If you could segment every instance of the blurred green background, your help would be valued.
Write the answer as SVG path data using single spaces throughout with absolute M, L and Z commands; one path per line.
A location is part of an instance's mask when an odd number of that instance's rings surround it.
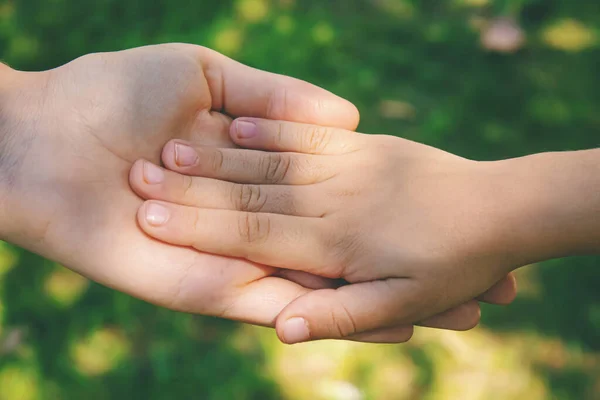
M 544 151 L 590 148 L 600 144 L 600 2 L 564 0 L 188 0 L 0 0 L 0 58 L 16 68 L 37 70 L 56 67 L 85 53 L 116 50 L 159 42 L 180 41 L 207 45 L 252 66 L 309 80 L 353 101 L 362 113 L 362 132 L 392 134 L 427 143 L 481 161 Z M 405 399 L 600 399 L 600 271 L 597 257 L 558 260 L 520 271 L 520 297 L 508 308 L 485 306 L 482 326 L 471 332 L 459 333 L 419 329 L 411 343 L 399 346 L 381 346 L 328 342 L 288 347 L 279 344 L 271 331 L 210 318 L 179 314 L 158 308 L 96 285 L 56 264 L 0 242 L 0 400 L 61 399 L 311 399 L 320 400 Z

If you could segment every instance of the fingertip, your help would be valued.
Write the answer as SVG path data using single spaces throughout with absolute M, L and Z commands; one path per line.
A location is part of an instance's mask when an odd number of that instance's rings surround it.
M 170 218 L 170 211 L 165 203 L 151 200 L 144 202 L 140 207 L 137 214 L 138 222 L 144 231 L 150 232 L 166 225 Z
M 511 301 L 512 303 L 516 297 L 518 293 L 518 282 L 516 276 L 512 271 L 508 276 L 508 278 L 512 287 L 512 292 L 513 290 L 514 295 Z
M 504 278 L 480 296 L 479 299 L 487 303 L 498 305 L 509 305 L 516 299 L 517 293 L 517 281 L 514 273 L 511 273 Z
M 479 302 L 475 300 L 471 300 L 463 304 L 458 307 L 458 312 L 463 313 L 463 320 L 461 325 L 456 327 L 452 330 L 461 331 L 467 331 L 472 329 L 478 326 L 481 319 L 481 308 Z
M 137 213 L 137 217 L 138 223 L 142 229 L 143 230 L 147 232 L 148 232 L 150 226 L 149 225 L 146 216 L 147 209 L 148 203 L 152 202 L 150 201 L 144 201 L 140 207 L 138 209 Z
M 163 148 L 161 155 L 161 161 L 168 169 L 172 169 L 176 167 L 175 160 L 175 145 L 178 141 L 176 139 L 168 141 Z
M 358 126 L 360 119 L 360 114 L 357 107 L 350 101 L 327 90 L 322 88 L 316 87 L 317 91 L 300 95 L 296 97 L 288 97 L 285 102 L 289 110 L 290 116 L 293 111 L 295 118 L 270 118 L 296 122 L 307 123 L 350 130 L 355 130 Z
M 355 131 L 358 127 L 360 123 L 360 112 L 356 106 L 351 102 L 347 100 L 343 99 L 348 103 L 348 113 L 347 126 L 343 126 L 343 128 L 351 131 Z
M 136 214 L 136 217 L 138 224 L 142 230 L 146 231 L 146 227 L 147 223 L 145 218 L 146 206 L 147 201 L 144 201 L 139 207 Z
M 467 331 L 473 329 L 479 324 L 481 317 L 481 309 L 478 301 L 472 300 L 467 302 L 421 321 L 420 321 L 418 325 L 431 328 L 458 331 Z
M 230 127 L 230 135 L 232 139 L 235 143 L 247 143 L 252 140 L 256 138 L 258 134 L 258 127 L 256 121 L 250 118 L 239 118 L 234 120 Z
M 277 325 L 277 334 L 281 342 L 288 345 L 306 342 L 311 340 L 310 328 L 308 322 L 303 317 L 292 317 Z
M 180 139 L 173 139 L 168 142 L 163 148 L 161 156 L 161 159 L 166 168 L 177 171 L 183 167 L 177 161 L 178 156 L 177 151 L 184 147 L 189 148 L 193 148 L 193 146 L 190 142 Z
M 470 315 L 472 315 L 470 322 L 471 323 L 467 323 L 464 330 L 467 331 L 473 329 L 479 325 L 481 318 L 481 308 L 479 302 L 475 300 L 470 301 L 472 302 L 467 303 L 470 308 Z
M 130 184 L 134 185 L 138 185 L 140 180 L 142 180 L 144 159 L 139 159 L 135 161 L 130 169 L 129 174 L 129 180 Z
M 131 189 L 135 192 L 138 196 L 143 197 L 144 193 L 143 186 L 144 188 L 143 170 L 145 161 L 144 159 L 139 159 L 134 162 L 129 172 L 129 181 Z
M 504 295 L 499 304 L 502 305 L 508 305 L 512 303 L 516 299 L 518 292 L 518 286 L 516 277 L 514 273 L 510 273 L 506 278 L 506 282 L 505 283 L 506 287 Z

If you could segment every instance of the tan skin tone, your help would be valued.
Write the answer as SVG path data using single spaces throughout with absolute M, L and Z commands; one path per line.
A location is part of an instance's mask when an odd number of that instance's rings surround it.
M 142 202 L 130 189 L 126 176 L 134 161 L 142 156 L 158 163 L 162 146 L 171 139 L 180 138 L 208 146 L 233 146 L 228 134 L 230 118 L 219 110 L 232 114 L 249 114 L 334 124 L 353 128 L 358 120 L 357 111 L 351 104 L 323 90 L 299 81 L 251 69 L 202 47 L 176 44 L 147 47 L 114 53 L 88 55 L 52 71 L 25 73 L 4 68 L 2 99 L 2 126 L 6 128 L 2 143 L 2 238 L 57 261 L 98 282 L 159 305 L 182 311 L 214 315 L 270 326 L 282 308 L 308 289 L 291 281 L 272 277 L 278 270 L 250 262 L 215 256 L 159 242 L 142 233 L 132 215 Z M 281 101 L 287 93 L 287 105 Z
M 180 311 L 218 316 L 273 327 L 278 314 L 294 300 L 317 289 L 335 287 L 335 282 L 305 273 L 284 270 L 245 260 L 213 255 L 155 240 L 140 230 L 134 215 L 143 201 L 131 191 L 127 177 L 136 159 L 144 158 L 158 164 L 163 146 L 172 139 L 182 139 L 199 146 L 234 147 L 228 133 L 232 116 L 251 116 L 327 125 L 353 130 L 358 124 L 358 113 L 353 105 L 321 89 L 300 81 L 248 68 L 208 49 L 193 45 L 174 44 L 140 48 L 121 52 L 88 55 L 51 71 L 25 73 L 0 65 L 0 237 L 63 264 L 95 281 L 158 305 Z M 430 325 L 463 329 L 478 319 L 477 302 L 471 302 L 429 320 Z M 410 337 L 412 326 L 396 326 L 348 339 L 370 341 L 403 341 Z M 500 289 L 495 296 L 503 299 L 514 297 L 514 288 Z
M 356 337 L 375 330 L 421 321 L 499 286 L 515 283 L 502 277 L 521 266 L 563 256 L 600 253 L 600 150 L 541 154 L 518 159 L 493 162 L 471 161 L 425 145 L 390 136 L 358 134 L 338 129 L 292 123 L 243 118 L 235 121 L 230 133 L 236 144 L 249 149 L 218 149 L 194 146 L 178 141 L 166 145 L 162 160 L 171 171 L 152 169 L 152 164 L 142 161 L 134 165 L 130 179 L 135 191 L 148 200 L 138 211 L 139 224 L 149 235 L 170 243 L 191 246 L 203 251 L 232 256 L 333 278 L 342 278 L 352 284 L 338 288 L 312 291 L 293 301 L 277 318 L 277 332 L 286 344 L 318 339 Z M 151 183 L 143 179 L 144 169 L 157 171 Z

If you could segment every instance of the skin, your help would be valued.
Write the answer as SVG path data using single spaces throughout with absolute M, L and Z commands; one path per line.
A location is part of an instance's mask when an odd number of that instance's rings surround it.
M 51 71 L 27 73 L 0 66 L 0 238 L 56 261 L 100 283 L 157 305 L 179 311 L 217 316 L 267 326 L 274 326 L 277 315 L 294 300 L 317 289 L 337 287 L 338 282 L 302 272 L 285 270 L 241 259 L 213 255 L 156 240 L 140 230 L 134 214 L 143 202 L 129 188 L 128 175 L 136 159 L 144 158 L 158 164 L 164 144 L 177 137 L 201 146 L 234 147 L 228 133 L 232 116 L 250 116 L 335 126 L 351 130 L 356 128 L 359 117 L 356 108 L 348 102 L 310 84 L 246 67 L 210 50 L 194 45 L 172 44 L 139 48 L 121 52 L 88 55 Z M 472 302 L 432 319 L 432 325 L 460 327 L 478 317 L 477 303 Z M 410 337 L 412 326 L 395 326 L 348 339 L 370 341 L 403 341 Z
M 495 162 L 474 162 L 425 145 L 390 136 L 365 135 L 337 129 L 293 123 L 243 118 L 235 121 L 230 134 L 237 145 L 254 150 L 187 147 L 181 141 L 167 144 L 162 159 L 171 172 L 164 172 L 161 183 L 144 184 L 138 174 L 143 162 L 135 165 L 130 179 L 134 189 L 148 200 L 137 213 L 141 229 L 157 239 L 217 254 L 225 254 L 269 265 L 275 265 L 332 278 L 342 278 L 352 284 L 338 288 L 317 290 L 303 295 L 287 306 L 277 318 L 277 334 L 286 344 L 318 339 L 356 337 L 373 330 L 414 323 L 456 306 L 495 287 L 515 283 L 503 278 L 518 267 L 557 257 L 600 253 L 600 149 L 576 152 L 549 153 Z
M 185 141 L 173 141 L 165 146 L 162 159 L 169 171 L 159 167 L 146 160 L 139 160 L 130 171 L 130 183 L 135 192 L 143 198 L 163 201 L 147 203 L 138 214 L 140 225 L 150 236 L 173 244 L 193 247 L 204 251 L 243 258 L 269 265 L 278 265 L 290 270 L 303 270 L 312 274 L 354 282 L 376 279 L 381 277 L 359 277 L 341 270 L 340 261 L 332 259 L 331 252 L 345 259 L 348 251 L 343 248 L 347 238 L 333 239 L 316 230 L 302 226 L 326 220 L 334 222 L 324 230 L 339 231 L 345 226 L 356 225 L 358 232 L 364 231 L 364 236 L 370 235 L 379 222 L 371 217 L 373 211 L 364 206 L 358 215 L 346 218 L 358 208 L 350 201 L 354 198 L 381 208 L 371 197 L 381 195 L 377 187 L 358 187 L 356 179 L 357 164 L 368 175 L 375 175 L 364 165 L 368 158 L 359 155 L 353 143 L 357 137 L 370 137 L 346 131 L 334 131 L 340 135 L 338 157 L 307 154 L 289 163 L 285 161 L 293 154 L 261 153 L 247 150 L 221 149 L 198 146 L 188 147 Z M 478 304 L 473 298 L 497 304 L 508 304 L 515 298 L 516 283 L 512 274 L 495 276 L 494 282 L 471 296 L 444 308 L 439 307 L 437 313 L 415 315 L 410 322 L 433 327 L 462 330 L 472 328 L 479 320 Z M 299 133 L 330 132 L 327 128 L 273 123 L 263 134 L 284 139 L 299 138 Z M 381 338 L 380 330 L 407 325 L 403 319 L 344 334 L 310 337 L 319 338 L 363 337 L 378 332 L 378 341 L 397 341 L 396 338 Z M 172 207 L 170 216 L 151 215 L 158 205 L 166 205 L 165 201 L 182 204 L 188 207 Z M 388 184 L 390 172 L 381 169 L 373 182 L 381 186 L 390 186 L 392 192 L 397 188 Z M 394 247 L 383 240 L 373 252 L 388 251 L 390 261 L 395 263 L 398 255 L 386 249 Z M 340 186 L 332 179 L 342 165 L 347 177 Z M 328 207 L 342 210 L 343 218 L 322 218 L 329 212 Z M 232 138 L 240 144 L 253 146 L 238 139 L 237 130 L 240 120 L 232 129 Z M 314 296 L 316 308 L 327 305 Z M 371 221 L 371 227 L 365 227 L 356 221 Z M 273 145 L 264 149 L 278 151 L 283 149 Z M 370 263 L 368 255 L 363 253 L 364 262 Z M 261 223 L 263 217 L 269 219 L 267 226 Z M 377 152 L 364 152 L 373 158 Z M 278 229 L 265 231 L 265 226 Z M 288 343 L 294 341 L 280 335 Z M 363 197 L 355 194 L 362 189 Z M 323 327 L 330 327 L 332 323 L 328 322 Z M 391 204 L 382 206 L 393 209 Z M 351 290 L 346 287 L 338 291 Z
M 158 163 L 162 147 L 172 138 L 183 138 L 207 146 L 233 146 L 228 134 L 231 115 L 250 115 L 325 123 L 354 128 L 358 122 L 358 113 L 353 105 L 325 91 L 303 82 L 248 68 L 205 48 L 189 45 L 173 44 L 140 48 L 122 52 L 87 55 L 55 70 L 32 73 L 18 72 L 4 66 L 2 72 L 2 133 L 0 167 L 2 239 L 57 261 L 98 282 L 161 306 L 181 311 L 220 316 L 270 326 L 281 309 L 308 289 L 289 280 L 273 277 L 278 270 L 249 262 L 206 254 L 156 241 L 143 233 L 132 216 L 142 203 L 130 188 L 126 177 L 134 161 L 142 156 Z M 318 286 L 329 285 L 327 281 L 311 279 Z

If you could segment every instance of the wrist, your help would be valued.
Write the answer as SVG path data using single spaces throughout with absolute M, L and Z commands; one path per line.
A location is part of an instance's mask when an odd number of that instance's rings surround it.
M 1 63 L 0 68 L 0 239 L 12 242 L 18 242 L 20 237 L 24 235 L 23 218 L 27 213 L 23 208 L 26 201 L 20 193 L 27 183 L 22 180 L 24 159 L 36 134 L 42 129 L 40 122 L 40 106 L 42 102 L 39 94 L 43 92 L 45 73 L 28 73 L 17 71 Z
M 597 150 L 575 152 L 543 153 L 515 159 L 505 160 L 490 163 L 493 176 L 497 203 L 498 217 L 497 221 L 501 226 L 502 234 L 498 244 L 503 247 L 505 252 L 515 258 L 513 268 L 533 263 L 561 257 L 598 253 L 600 249 L 600 155 Z
M 8 174 L 9 154 L 12 138 L 16 133 L 14 132 L 17 125 L 14 119 L 12 103 L 14 94 L 15 75 L 15 71 L 8 66 L 0 62 L 0 239 L 6 240 L 7 226 L 9 222 L 7 218 L 10 208 L 8 199 L 10 191 L 10 177 Z

